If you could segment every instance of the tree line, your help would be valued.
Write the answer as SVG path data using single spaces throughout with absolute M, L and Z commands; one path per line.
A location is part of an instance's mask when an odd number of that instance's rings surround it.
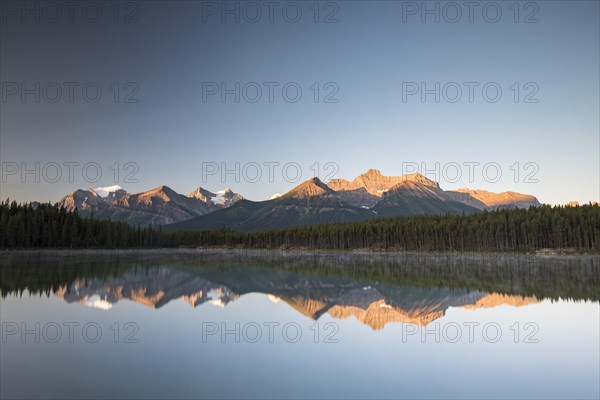
M 408 251 L 528 251 L 546 248 L 570 248 L 582 251 L 600 251 L 600 205 L 586 205 L 576 207 L 549 206 L 533 207 L 526 209 L 508 209 L 482 212 L 470 215 L 450 215 L 438 216 L 426 215 L 384 218 L 350 223 L 315 225 L 268 231 L 242 233 L 230 230 L 191 232 L 175 232 L 169 239 L 178 244 L 209 246 L 229 246 L 249 248 L 296 248 L 341 250 L 362 249 Z
M 160 246 L 161 230 L 153 230 L 151 226 L 146 228 L 132 227 L 123 222 L 82 217 L 75 211 L 68 211 L 64 208 L 49 204 L 35 204 L 26 203 L 22 204 L 6 200 L 0 204 L 0 248 L 14 248 L 18 249 L 29 248 L 144 248 Z
M 358 222 L 314 225 L 266 231 L 242 232 L 226 229 L 199 231 L 162 232 L 161 227 L 132 227 L 123 222 L 85 218 L 54 205 L 41 204 L 36 207 L 30 204 L 20 204 L 7 201 L 0 203 L 0 248 L 154 248 L 188 246 L 269 249 L 292 248 L 334 250 L 368 249 L 375 250 L 400 251 L 529 251 L 545 248 L 570 248 L 580 251 L 600 251 L 600 206 L 596 204 L 573 207 L 553 206 L 532 207 L 527 209 L 508 209 L 465 215 L 391 217 Z

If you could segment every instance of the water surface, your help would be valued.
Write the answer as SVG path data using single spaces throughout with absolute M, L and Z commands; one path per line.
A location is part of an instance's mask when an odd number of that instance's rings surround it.
M 544 257 L 521 255 L 372 255 L 235 252 L 147 252 L 6 253 L 0 266 L 2 302 L 1 394 L 3 398 L 491 398 L 598 398 L 600 394 L 600 298 L 599 257 L 590 256 Z

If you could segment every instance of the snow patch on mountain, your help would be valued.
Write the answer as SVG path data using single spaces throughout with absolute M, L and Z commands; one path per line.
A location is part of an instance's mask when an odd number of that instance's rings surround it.
M 118 185 L 112 185 L 114 186 L 101 187 L 93 189 L 96 193 L 102 197 L 106 197 L 112 192 L 114 192 L 123 188 Z
M 211 201 L 216 205 L 220 205 L 224 204 L 226 200 L 225 198 L 225 194 L 231 191 L 228 189 L 223 189 L 225 190 L 216 191 L 215 194 L 217 196 L 211 197 Z

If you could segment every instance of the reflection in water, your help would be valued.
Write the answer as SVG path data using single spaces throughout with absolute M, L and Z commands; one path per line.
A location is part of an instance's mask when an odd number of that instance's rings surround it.
M 172 268 L 161 267 L 144 271 L 136 270 L 126 272 L 122 276 L 105 279 L 93 279 L 87 280 L 79 279 L 67 286 L 62 287 L 55 293 L 69 303 L 75 302 L 96 308 L 111 308 L 113 304 L 125 299 L 137 302 L 152 308 L 159 308 L 173 300 L 180 299 L 195 307 L 206 302 L 222 306 L 240 296 L 232 293 L 227 287 L 216 284 L 199 276 L 193 271 L 178 270 Z
M 457 256 L 446 255 L 428 256 L 409 254 L 395 257 L 334 255 L 326 254 L 290 258 L 288 254 L 260 253 L 171 253 L 143 255 L 123 253 L 100 258 L 84 253 L 85 267 L 81 268 L 82 258 L 51 256 L 8 257 L 2 269 L 2 294 L 21 291 L 53 293 L 70 303 L 74 302 L 109 311 L 115 303 L 125 299 L 140 303 L 152 308 L 159 308 L 176 299 L 181 299 L 194 307 L 207 302 L 223 306 L 245 294 L 254 292 L 268 294 L 271 299 L 285 302 L 302 314 L 316 320 L 326 313 L 337 320 L 353 317 L 374 329 L 381 329 L 389 322 L 410 323 L 425 326 L 444 315 L 448 307 L 462 307 L 466 309 L 488 308 L 501 305 L 522 306 L 535 303 L 544 298 L 568 298 L 597 301 L 600 290 L 597 257 L 543 258 L 531 256 L 492 257 L 483 255 Z
M 449 307 L 464 307 L 470 309 L 494 307 L 500 305 L 520 306 L 538 302 L 536 298 L 473 291 L 386 285 L 330 278 L 324 281 L 302 277 L 293 282 L 294 277 L 289 274 L 273 274 L 270 270 L 254 269 L 251 274 L 238 275 L 234 269 L 222 277 L 233 287 L 245 287 L 246 292 L 258 292 L 268 294 L 272 300 L 285 302 L 302 314 L 316 320 L 325 313 L 335 318 L 342 319 L 353 317 L 374 329 L 380 329 L 390 322 L 411 323 L 424 326 L 443 316 Z M 129 271 L 118 277 L 105 279 L 77 280 L 71 284 L 60 288 L 55 294 L 69 303 L 75 302 L 92 307 L 107 310 L 120 300 L 131 300 L 152 308 L 160 308 L 171 301 L 180 299 L 194 307 L 206 302 L 223 307 L 245 293 L 237 293 L 225 284 L 216 283 L 204 277 L 205 269 L 180 269 L 164 267 L 143 271 Z M 243 277 L 244 283 L 234 281 Z
M 541 257 L 525 255 L 404 254 L 400 255 L 254 252 L 183 251 L 5 253 L 0 259 L 1 318 L 12 330 L 0 353 L 0 397 L 5 398 L 511 398 L 598 398 L 599 310 L 600 285 L 598 256 Z M 278 323 L 273 340 L 265 328 L 259 341 L 244 339 L 244 327 Z M 298 342 L 286 338 L 283 327 L 293 323 L 302 334 Z M 82 332 L 92 323 L 102 334 L 98 341 L 90 340 Z M 484 326 L 497 326 L 498 341 L 487 338 Z M 48 339 L 57 327 L 63 328 L 60 340 Z M 207 325 L 220 331 L 204 341 Z M 65 324 L 77 327 L 73 337 Z

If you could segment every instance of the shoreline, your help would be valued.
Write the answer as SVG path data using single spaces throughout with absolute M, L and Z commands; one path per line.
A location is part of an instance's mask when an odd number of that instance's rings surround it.
M 322 279 L 340 279 L 361 280 L 389 285 L 405 285 L 424 288 L 473 289 L 516 295 L 549 298 L 598 299 L 598 269 L 600 265 L 600 255 L 542 255 L 515 253 L 430 253 L 418 252 L 392 253 L 283 250 L 218 249 L 213 248 L 186 249 L 119 250 L 89 249 L 68 250 L 50 249 L 13 251 L 4 253 L 0 261 L 0 270 L 6 279 L 17 286 L 36 274 L 46 277 L 56 273 L 68 280 L 86 277 L 97 277 L 120 276 L 129 271 L 157 271 L 161 268 L 192 269 L 209 270 L 218 275 L 230 271 L 235 274 L 243 274 L 256 268 L 275 274 L 290 273 Z
M 573 249 L 542 249 L 532 252 L 512 251 L 508 252 L 494 251 L 417 251 L 413 250 L 407 251 L 394 251 L 359 249 L 351 250 L 290 249 L 253 249 L 218 247 L 181 247 L 176 248 L 126 249 L 61 249 L 57 248 L 35 249 L 2 249 L 1 254 L 6 255 L 60 255 L 65 256 L 88 255 L 151 255 L 155 256 L 162 255 L 233 255 L 250 256 L 267 255 L 284 257 L 289 256 L 353 256 L 362 257 L 367 256 L 392 258 L 406 256 L 453 256 L 458 258 L 462 256 L 467 257 L 480 256 L 513 256 L 551 258 L 590 257 L 600 257 L 600 252 L 580 252 Z

